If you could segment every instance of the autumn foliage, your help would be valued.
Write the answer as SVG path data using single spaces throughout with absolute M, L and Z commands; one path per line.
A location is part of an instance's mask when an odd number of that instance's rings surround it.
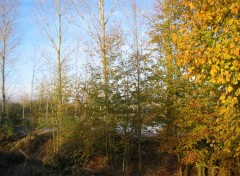
M 239 16 L 240 8 L 240 3 L 236 0 L 222 0 L 190 1 L 186 0 L 180 1 L 176 0 L 157 2 L 156 8 L 158 13 L 153 29 L 150 34 L 152 37 L 152 42 L 157 45 L 156 50 L 158 50 L 167 63 L 165 67 L 172 63 L 177 63 L 178 67 L 175 66 L 175 73 L 178 68 L 181 74 L 180 78 L 185 78 L 180 82 L 184 88 L 184 92 L 178 92 L 178 97 L 169 94 L 166 96 L 174 98 L 172 104 L 171 115 L 166 113 L 167 124 L 161 133 L 164 143 L 162 150 L 178 155 L 180 162 L 184 165 L 193 165 L 197 167 L 202 175 L 202 168 L 205 170 L 211 170 L 214 174 L 216 169 L 223 168 L 236 171 L 239 167 L 240 147 L 240 125 L 239 121 L 240 85 L 240 26 Z M 172 79 L 175 83 L 175 88 L 180 86 L 179 81 Z M 166 68 L 169 72 L 170 67 Z M 171 86 L 166 88 L 173 89 Z
M 29 135 L 29 148 L 39 149 L 35 145 L 35 134 L 41 137 L 40 143 L 44 144 L 44 151 L 41 160 L 55 169 L 60 173 L 70 175 L 142 175 L 219 176 L 224 175 L 235 176 L 240 175 L 240 20 L 240 0 L 155 0 L 153 11 L 145 9 L 141 10 L 144 1 L 133 0 L 124 2 L 117 0 L 108 0 L 89 1 L 77 0 L 65 1 L 43 0 L 48 4 L 39 4 L 39 10 L 43 10 L 39 27 L 49 40 L 45 43 L 50 52 L 40 57 L 47 57 L 49 73 L 43 74 L 43 81 L 35 83 L 34 78 L 35 70 L 33 70 L 31 100 L 19 104 L 19 110 L 15 112 L 9 108 L 9 115 L 21 119 L 17 127 L 10 121 L 0 121 L 0 141 L 16 140 L 15 130 L 23 136 Z M 71 31 L 62 41 L 62 35 L 66 34 L 60 25 L 65 26 L 83 37 L 84 41 L 71 41 Z M 82 46 L 74 46 L 72 50 L 66 46 L 65 40 L 69 40 L 70 46 L 77 42 Z M 121 13 L 119 9 L 127 9 L 126 14 Z M 50 16 L 44 11 L 44 7 L 50 11 Z M 49 8 L 48 3 L 52 4 L 54 9 Z M 54 30 L 58 25 L 57 36 Z M 24 149 L 20 144 L 18 149 Z M 64 20 L 71 20 L 65 24 Z M 119 18 L 121 22 L 117 24 Z M 77 38 L 74 33 L 73 38 Z M 43 54 L 48 51 L 43 50 Z

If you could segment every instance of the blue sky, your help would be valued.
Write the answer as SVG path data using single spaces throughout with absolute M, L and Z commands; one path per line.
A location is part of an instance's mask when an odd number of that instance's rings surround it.
M 12 84 L 10 86 L 10 91 L 8 91 L 8 94 L 11 93 L 11 88 L 17 89 L 16 90 L 10 98 L 14 100 L 19 98 L 19 96 L 22 96 L 20 92 L 29 92 L 29 87 L 31 80 L 32 68 L 30 59 L 32 58 L 33 44 L 34 40 L 37 39 L 35 31 L 33 27 L 32 8 L 32 0 L 20 0 L 19 3 L 20 3 L 20 7 L 18 12 L 17 23 L 17 30 L 19 34 L 20 36 L 21 34 L 21 42 L 19 46 L 16 51 L 17 53 L 17 62 L 15 67 L 16 69 L 13 73 L 12 71 L 13 76 L 12 76 L 7 80 L 8 84 Z
M 19 30 L 23 35 L 22 39 L 21 44 L 18 49 L 18 59 L 19 61 L 17 65 L 16 75 L 18 75 L 13 78 L 16 79 L 13 84 L 16 84 L 17 90 L 15 94 L 13 95 L 12 99 L 18 99 L 24 94 L 29 95 L 31 86 L 32 72 L 33 68 L 33 64 L 32 60 L 37 54 L 37 59 L 41 59 L 38 52 L 42 47 L 47 45 L 43 40 L 37 29 L 36 24 L 34 17 L 34 3 L 38 0 L 20 0 L 20 6 L 18 20 L 18 24 Z M 123 27 L 127 28 L 131 22 L 128 18 L 124 13 L 123 10 L 129 7 L 118 7 L 115 12 L 113 19 L 118 21 L 122 23 Z M 137 0 L 138 4 L 142 6 L 142 8 L 146 11 L 150 10 L 154 0 Z M 86 31 L 83 31 L 83 29 L 75 29 L 71 32 L 75 34 L 72 36 L 75 38 L 77 37 L 73 36 L 77 34 L 74 33 L 78 32 L 78 37 L 86 37 Z M 125 1 L 125 4 L 129 2 L 129 0 L 118 0 L 121 2 Z M 109 2 L 113 2 L 112 0 L 106 1 L 108 7 Z M 72 42 L 71 39 L 67 42 Z M 124 17 L 126 19 L 120 19 Z

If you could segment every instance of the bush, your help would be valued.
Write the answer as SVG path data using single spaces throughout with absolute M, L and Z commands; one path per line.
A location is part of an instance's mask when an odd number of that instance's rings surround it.
M 4 140 L 3 139 L 12 137 L 14 134 L 14 132 L 13 121 L 9 119 L 4 119 L 6 120 L 2 120 L 0 123 L 1 123 L 0 128 L 0 140 Z

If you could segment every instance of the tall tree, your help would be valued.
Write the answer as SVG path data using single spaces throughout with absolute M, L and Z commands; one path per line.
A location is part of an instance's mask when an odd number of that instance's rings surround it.
M 1 89 L 2 99 L 2 106 L 1 115 L 3 119 L 6 115 L 6 79 L 8 75 L 7 64 L 11 63 L 11 64 L 15 62 L 10 62 L 11 60 L 11 55 L 13 51 L 19 44 L 20 39 L 18 34 L 16 30 L 16 23 L 18 8 L 18 0 L 2 0 L 0 3 L 0 39 L 1 59 L 1 81 L 2 85 Z
M 43 37 L 47 42 L 51 49 L 49 53 L 45 52 L 42 55 L 50 66 L 50 69 L 54 71 L 57 75 L 55 79 L 56 81 L 55 87 L 56 95 L 56 113 L 55 126 L 57 127 L 56 134 L 56 150 L 58 150 L 59 142 L 60 135 L 59 134 L 63 118 L 64 86 L 64 80 L 66 80 L 66 75 L 63 74 L 66 70 L 68 61 L 71 50 L 69 53 L 63 52 L 63 48 L 67 45 L 63 43 L 63 39 L 67 36 L 67 32 L 69 28 L 69 23 L 68 14 L 69 16 L 68 7 L 68 3 L 63 0 L 50 0 L 52 1 L 44 0 L 38 0 L 36 18 L 38 24 L 38 28 L 40 31 Z M 65 49 L 65 51 L 69 49 Z
M 137 83 L 136 90 L 137 98 L 136 96 L 137 102 L 137 108 L 138 134 L 138 155 L 139 159 L 138 168 L 141 173 L 142 167 L 142 149 L 141 145 L 142 131 L 142 121 L 141 104 L 140 93 L 141 95 L 140 86 L 140 73 L 141 75 L 140 66 L 140 60 L 139 41 L 139 36 L 138 25 L 137 6 L 136 1 L 132 1 L 133 18 L 134 24 L 134 30 L 133 34 L 134 38 L 134 56 L 136 60 L 136 67 Z
M 97 43 L 95 55 L 99 55 L 101 62 L 101 66 L 102 72 L 100 80 L 101 80 L 99 90 L 94 92 L 99 94 L 95 97 L 95 101 L 101 102 L 100 106 L 99 118 L 101 118 L 105 124 L 106 130 L 106 155 L 110 162 L 111 154 L 111 135 L 110 128 L 114 128 L 109 124 L 111 123 L 110 110 L 110 99 L 109 94 L 110 90 L 109 85 L 109 72 L 110 68 L 109 68 L 112 58 L 110 58 L 111 54 L 111 48 L 115 40 L 111 40 L 111 34 L 108 34 L 109 19 L 110 19 L 116 7 L 118 0 L 113 1 L 113 5 L 106 9 L 106 2 L 103 0 L 94 1 L 76 0 L 71 0 L 72 3 L 77 13 L 84 23 L 81 27 L 86 26 L 89 36 L 93 39 L 94 43 Z M 97 107 L 95 104 L 95 108 Z

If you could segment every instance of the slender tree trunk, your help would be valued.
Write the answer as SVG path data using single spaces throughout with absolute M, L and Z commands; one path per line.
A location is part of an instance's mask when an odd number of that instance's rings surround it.
M 46 107 L 46 111 L 45 118 L 48 118 L 49 110 L 49 101 L 47 97 Z
M 105 102 L 105 106 L 106 116 L 105 115 L 106 121 L 106 155 L 109 161 L 110 157 L 110 151 L 111 151 L 110 147 L 110 143 L 109 124 L 109 114 L 108 95 L 108 66 L 106 52 L 106 27 L 104 5 L 104 0 L 99 0 L 100 19 L 101 27 L 101 39 L 100 44 L 101 56 L 103 68 L 103 77 Z
M 184 171 L 184 176 L 188 176 L 189 174 L 189 166 L 186 165 Z
M 128 108 L 129 100 L 129 83 L 128 76 L 129 76 L 127 72 L 127 84 L 125 88 L 126 102 L 127 107 L 126 112 L 126 116 L 124 128 L 124 147 L 123 164 L 123 173 L 124 175 L 128 175 L 128 171 L 129 157 L 129 146 L 128 131 L 127 132 L 128 128 L 129 120 L 128 121 L 129 117 L 129 106 Z
M 61 58 L 61 43 L 62 39 L 61 34 L 61 14 L 59 14 L 59 29 L 58 44 L 57 54 L 58 58 L 58 100 L 59 110 L 58 108 L 59 112 L 61 110 L 62 102 L 62 73 Z M 60 9 L 60 6 L 59 7 Z
M 134 37 L 135 55 L 136 59 L 137 75 L 137 109 L 138 127 L 138 156 L 139 160 L 138 165 L 139 172 L 143 171 L 142 170 L 142 148 L 141 144 L 142 140 L 142 121 L 141 106 L 140 93 L 141 95 L 140 88 L 140 65 L 139 48 L 138 30 L 137 14 L 136 3 L 136 1 L 132 2 L 132 3 L 134 18 Z
M 6 114 L 6 99 L 5 84 L 5 70 L 6 54 L 6 34 L 7 36 L 6 32 L 7 28 L 6 30 L 6 26 L 4 23 L 4 31 L 3 42 L 2 57 L 1 55 L 2 59 L 2 63 L 1 67 L 2 75 L 2 118 L 5 118 Z
M 32 103 L 33 99 L 33 90 L 34 86 L 35 72 L 35 68 L 36 66 L 34 62 L 34 66 L 32 76 L 31 87 L 31 91 L 30 106 L 30 114 L 29 121 L 30 125 L 29 123 L 30 127 L 29 125 L 30 131 L 30 135 L 29 133 L 30 137 L 30 141 L 32 137 L 32 121 L 33 109 L 32 105 L 33 101 Z
M 216 168 L 212 167 L 211 172 L 211 176 L 215 176 L 215 169 Z
M 202 172 L 203 172 L 202 166 L 198 166 L 197 171 L 198 169 L 198 176 L 202 176 Z
M 105 99 L 106 107 L 107 115 L 109 111 L 108 98 L 108 65 L 106 53 L 106 24 L 105 19 L 104 4 L 104 0 L 99 0 L 100 12 L 101 31 L 102 32 L 101 35 L 101 55 L 103 67 L 104 86 Z
M 57 69 L 58 67 L 57 75 L 58 73 L 57 82 L 57 95 L 58 99 L 57 106 L 57 123 L 56 140 L 56 151 L 58 151 L 60 141 L 60 136 L 61 126 L 63 118 L 63 113 L 62 90 L 62 71 L 61 54 L 62 36 L 62 22 L 61 5 L 61 0 L 59 0 L 57 5 L 58 21 L 58 33 L 57 50 Z
M 24 99 L 23 101 L 23 105 L 22 109 L 23 107 L 22 112 L 22 118 L 25 119 L 25 110 Z
M 179 175 L 182 176 L 183 176 L 183 167 L 184 166 L 180 165 L 179 170 Z

